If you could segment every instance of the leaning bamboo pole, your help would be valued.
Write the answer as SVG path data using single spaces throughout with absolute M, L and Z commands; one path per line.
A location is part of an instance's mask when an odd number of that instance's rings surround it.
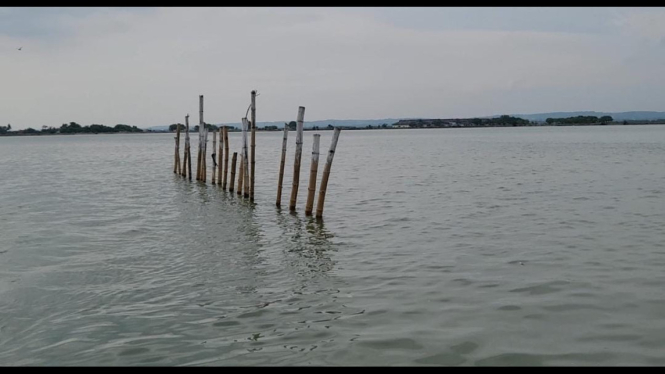
M 250 201 L 254 201 L 255 175 L 255 150 L 256 142 L 255 144 L 256 128 L 256 90 L 252 90 L 251 93 L 251 156 L 251 173 L 250 180 L 249 193 Z
M 222 171 L 223 149 L 223 127 L 219 127 L 219 140 L 218 157 L 218 161 L 217 166 L 218 170 L 217 181 L 217 185 L 221 187 L 222 183 Z
M 323 173 L 319 193 L 316 212 L 316 217 L 321 218 L 323 214 L 323 211 L 327 186 L 334 155 L 338 140 L 341 129 L 335 128 L 325 167 Z
M 211 181 L 213 185 L 216 184 L 216 172 L 217 168 L 216 161 L 215 157 L 216 157 L 215 151 L 217 147 L 217 132 L 213 132 L 213 145 L 212 152 L 211 156 L 213 160 L 212 177 L 212 181 Z
M 305 107 L 300 106 L 298 111 L 297 122 L 296 146 L 296 150 L 294 162 L 294 168 L 293 181 L 290 201 L 289 208 L 292 212 L 295 210 L 298 191 L 299 183 L 300 165 L 301 161 L 302 147 L 303 142 L 302 138 L 303 132 L 303 125 L 304 119 Z
M 250 161 L 248 153 L 248 133 L 250 125 L 246 117 L 242 119 L 243 125 L 243 189 L 244 187 L 243 194 L 244 198 L 249 198 L 250 194 L 250 172 L 249 167 Z
M 176 124 L 176 130 L 177 134 L 175 140 L 175 152 L 174 173 L 179 174 L 180 172 L 180 157 L 179 153 L 180 143 L 180 123 Z
M 320 134 L 313 134 L 313 140 L 312 157 L 310 167 L 310 176 L 308 190 L 308 195 L 306 203 L 305 214 L 306 216 L 310 216 L 312 212 L 314 200 L 318 167 L 319 153 Z
M 277 195 L 276 204 L 277 208 L 281 206 L 282 186 L 286 155 L 287 144 L 288 132 L 288 125 L 286 122 L 284 126 L 284 131 L 282 149 L 280 165 L 278 181 Z
M 224 125 L 223 130 L 224 128 L 223 134 L 224 132 L 224 173 L 222 183 L 222 187 L 225 191 L 226 190 L 227 184 L 227 178 L 229 162 L 229 150 L 228 131 L 228 127 Z M 231 179 L 233 180 L 233 176 Z
M 234 188 L 234 182 L 236 166 L 237 156 L 237 152 L 234 152 L 232 158 L 231 168 L 230 179 L 229 192 L 233 192 Z

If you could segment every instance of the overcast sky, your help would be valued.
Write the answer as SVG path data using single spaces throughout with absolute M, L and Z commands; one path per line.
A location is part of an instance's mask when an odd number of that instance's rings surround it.
M 559 111 L 594 110 L 598 111 L 665 110 L 665 8 L 0 8 L 0 125 L 12 124 L 13 129 L 60 125 L 65 122 L 113 125 L 120 123 L 145 127 L 182 122 L 187 112 L 198 122 L 198 94 L 205 95 L 205 121 L 211 123 L 238 123 L 247 110 L 251 89 L 258 89 L 257 121 L 295 121 L 298 105 L 307 107 L 305 120 L 402 118 L 409 117 L 442 118 Z

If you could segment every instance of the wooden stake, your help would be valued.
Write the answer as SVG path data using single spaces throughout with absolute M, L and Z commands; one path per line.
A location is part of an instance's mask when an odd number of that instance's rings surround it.
M 298 194 L 299 180 L 300 168 L 302 149 L 302 144 L 303 127 L 305 107 L 300 106 L 298 111 L 297 122 L 296 146 L 296 150 L 294 162 L 294 169 L 293 180 L 290 203 L 288 208 L 292 211 L 295 211 L 297 195 Z
M 244 177 L 244 161 L 241 153 L 240 159 L 239 172 L 238 170 L 237 194 L 242 196 Z
M 205 181 L 205 145 L 204 141 L 205 131 L 205 127 L 203 117 L 203 95 L 199 95 L 199 128 L 200 150 L 201 148 L 200 155 L 201 155 L 200 159 L 200 163 L 199 180 Z
M 187 175 L 187 170 L 188 152 L 189 142 L 188 123 L 185 129 L 185 144 L 183 160 L 181 174 L 185 179 Z M 188 122 L 187 117 L 186 118 L 186 122 Z
M 312 212 L 314 200 L 316 184 L 317 172 L 318 168 L 319 152 L 320 134 L 313 134 L 313 144 L 311 164 L 310 171 L 310 176 L 308 190 L 308 195 L 306 204 L 305 215 L 310 216 Z
M 186 155 L 188 171 L 184 171 L 184 176 L 189 176 L 189 180 L 191 181 L 192 180 L 191 161 L 191 150 L 190 145 L 189 128 L 189 124 L 188 120 L 189 116 L 188 114 L 186 117 L 186 151 L 187 155 Z
M 198 180 L 199 176 L 199 162 L 200 158 L 199 154 L 200 150 L 200 146 L 199 149 L 197 151 L 197 163 L 196 170 L 196 180 Z M 197 131 L 197 135 L 199 136 L 198 141 L 199 147 L 200 145 L 200 133 L 199 135 Z M 193 127 L 196 128 L 196 126 Z
M 223 127 L 219 127 L 219 138 L 218 159 L 218 166 L 217 185 L 221 187 L 222 183 L 222 171 L 223 149 L 223 145 L 222 147 L 223 139 Z
M 251 157 L 251 173 L 249 193 L 250 201 L 254 200 L 255 174 L 255 148 L 256 118 L 256 90 L 252 90 L 251 93 Z
M 187 178 L 186 177 L 187 158 L 187 146 L 185 146 L 184 149 L 183 156 L 182 165 L 180 169 L 181 170 L 180 174 L 183 178 Z
M 201 142 L 201 135 L 199 132 L 199 144 L 197 156 L 197 173 L 196 180 L 201 180 L 201 161 L 202 147 Z M 199 131 L 201 131 L 200 128 Z
M 224 132 L 224 145 L 225 149 L 224 154 L 224 172 L 222 184 L 222 188 L 226 191 L 227 182 L 227 178 L 229 162 L 229 150 L 228 131 L 228 127 L 224 125 L 223 130 L 224 128 L 223 134 Z M 233 180 L 233 177 L 231 177 L 231 180 Z
M 335 128 L 325 167 L 324 168 L 318 199 L 316 213 L 317 219 L 322 217 L 325 199 L 326 190 L 335 151 L 341 129 Z
M 233 192 L 234 188 L 234 183 L 236 166 L 237 156 L 237 152 L 233 152 L 232 160 L 230 178 L 229 192 Z
M 179 174 L 180 172 L 180 158 L 179 154 L 180 136 L 180 124 L 177 124 L 177 134 L 175 140 L 175 158 L 174 169 L 174 173 Z
M 197 163 L 196 180 L 198 181 L 200 177 L 200 165 L 201 139 L 200 129 L 199 127 L 199 132 L 197 132 L 198 138 L 198 142 L 197 159 Z
M 216 173 L 217 167 L 215 167 L 215 163 L 216 159 L 215 158 L 216 154 L 214 153 L 217 147 L 217 133 L 213 131 L 213 143 L 212 156 L 213 160 L 212 177 L 212 181 L 211 181 L 213 185 L 216 184 Z M 220 142 L 220 146 L 221 148 L 221 144 Z M 221 138 L 220 141 L 221 143 Z
M 248 152 L 248 145 L 247 138 L 250 125 L 246 117 L 242 119 L 243 125 L 243 189 L 244 187 L 243 194 L 245 198 L 249 198 L 250 182 L 250 177 L 249 164 L 250 162 Z
M 277 208 L 281 206 L 282 187 L 283 181 L 283 176 L 285 164 L 286 152 L 287 147 L 288 129 L 288 125 L 286 122 L 284 126 L 284 131 L 282 149 L 278 181 L 277 195 L 276 204 Z
M 202 166 L 202 181 L 205 182 L 207 181 L 207 157 L 206 159 L 207 153 L 207 144 L 208 132 L 204 122 L 203 150 L 202 161 L 203 159 Z

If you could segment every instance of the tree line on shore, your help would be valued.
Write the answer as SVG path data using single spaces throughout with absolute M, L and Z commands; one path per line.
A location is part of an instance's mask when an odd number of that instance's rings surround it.
M 119 133 L 124 132 L 139 133 L 145 131 L 137 127 L 123 124 L 118 124 L 113 127 L 98 124 L 94 124 L 87 126 L 82 126 L 75 122 L 68 123 L 62 124 L 59 128 L 57 127 L 42 126 L 41 130 L 30 128 L 23 130 L 16 131 L 16 133 L 23 134 L 67 134 L 90 133 L 94 134 L 103 133 Z M 0 126 L 0 134 L 4 134 L 11 131 L 11 124 L 4 126 Z
M 168 127 L 168 131 L 171 132 L 175 132 L 177 129 L 177 127 L 179 124 L 181 131 L 185 132 L 185 125 L 180 123 L 176 123 L 178 124 L 172 124 Z M 205 123 L 205 128 L 209 130 L 207 131 L 213 132 L 219 129 L 219 127 L 211 124 Z M 195 125 L 194 127 L 190 127 L 190 132 L 198 132 L 199 130 L 199 125 Z
M 493 118 L 472 118 L 447 120 L 441 119 L 425 119 L 403 120 L 393 124 L 372 125 L 342 128 L 353 130 L 358 129 L 386 129 L 403 123 L 412 128 L 427 127 L 451 127 L 451 122 L 468 126 L 533 126 L 539 123 L 521 118 L 507 115 Z M 160 132 L 140 129 L 136 126 L 131 126 L 123 124 L 118 124 L 112 127 L 99 124 L 94 124 L 87 126 L 82 126 L 74 121 L 57 127 L 42 126 L 41 131 L 31 128 L 16 131 L 12 131 L 11 124 L 0 126 L 0 134 L 75 134 L 126 133 Z M 563 118 L 548 118 L 544 121 L 549 125 L 562 125 L 607 124 L 615 121 L 612 116 L 575 116 Z M 665 123 L 665 119 L 660 120 L 642 121 L 627 120 L 622 121 L 624 125 L 635 123 Z M 184 124 L 176 123 L 168 127 L 168 132 L 176 132 L 178 124 L 183 132 L 185 128 Z M 277 126 L 270 125 L 256 129 L 266 131 L 277 131 L 282 129 Z M 324 127 L 314 126 L 304 130 L 333 130 L 334 126 L 330 125 Z M 297 125 L 295 120 L 285 124 L 289 129 L 295 131 Z M 210 131 L 217 131 L 219 126 L 206 123 L 205 127 Z M 199 124 L 190 128 L 190 132 L 199 132 Z M 240 131 L 235 128 L 231 128 L 231 131 Z
M 609 116 L 604 116 L 600 117 L 594 116 L 574 116 L 576 117 L 558 118 L 547 118 L 545 123 L 552 124 L 592 124 L 596 123 L 605 124 L 613 121 L 613 117 Z

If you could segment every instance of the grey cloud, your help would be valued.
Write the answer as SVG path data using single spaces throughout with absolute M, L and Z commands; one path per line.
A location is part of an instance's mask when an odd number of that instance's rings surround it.
M 206 95 L 206 117 L 212 122 L 238 123 L 248 104 L 250 89 L 260 90 L 258 121 L 293 120 L 299 105 L 307 106 L 308 120 L 466 116 L 574 110 L 615 110 L 612 106 L 630 103 L 640 107 L 616 110 L 662 110 L 651 97 L 644 96 L 662 84 L 664 51 L 610 20 L 622 11 L 612 9 L 603 21 L 589 21 L 597 26 L 593 33 L 566 26 L 552 32 L 525 25 L 520 29 L 503 26 L 506 10 L 487 10 L 464 10 L 470 19 L 446 28 L 423 28 L 406 13 L 399 26 L 382 14 L 386 9 L 294 8 L 157 8 L 137 12 L 125 9 L 100 9 L 81 15 L 52 16 L 65 22 L 70 33 L 53 45 L 37 37 L 32 46 L 19 55 L 9 48 L 0 52 L 0 71 L 4 71 L 3 86 L 12 88 L 0 92 L 0 121 L 18 128 L 67 122 L 116 124 L 125 123 L 141 126 L 162 125 L 180 121 L 186 112 L 195 113 L 199 94 Z M 572 20 L 588 17 L 594 12 L 570 9 L 554 11 L 549 19 L 545 11 L 521 12 L 544 24 L 553 24 L 567 13 Z M 470 26 L 483 18 L 494 21 L 494 29 Z M 0 46 L 9 46 L 23 39 L 0 35 Z M 633 57 L 648 53 L 651 62 L 634 62 Z M 626 100 L 626 91 L 637 95 Z M 440 21 L 446 23 L 450 16 L 441 16 Z

